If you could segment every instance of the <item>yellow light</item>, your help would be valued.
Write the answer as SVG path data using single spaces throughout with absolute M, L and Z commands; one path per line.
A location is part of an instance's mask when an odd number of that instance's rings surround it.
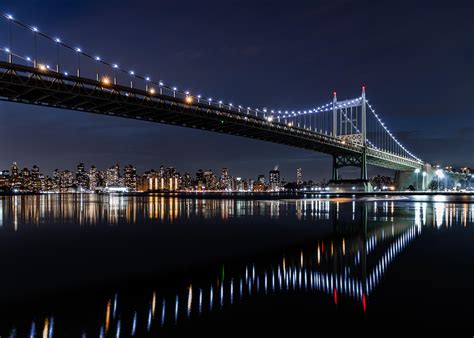
M 192 96 L 188 95 L 187 95 L 185 99 L 185 103 L 187 104 L 191 104 L 193 103 L 193 99 Z
M 153 95 L 154 95 L 156 91 L 155 90 L 154 88 L 150 88 L 149 91 L 150 94 Z
M 106 85 L 110 85 L 110 83 L 111 83 L 109 78 L 105 76 L 101 79 L 102 84 Z
M 48 70 L 47 69 L 47 67 L 43 64 L 39 64 L 38 66 L 39 70 L 44 71 Z

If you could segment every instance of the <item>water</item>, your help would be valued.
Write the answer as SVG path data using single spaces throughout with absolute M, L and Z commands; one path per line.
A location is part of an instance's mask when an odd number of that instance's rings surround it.
M 257 330 L 278 333 L 281 329 L 327 331 L 408 330 L 409 324 L 425 330 L 442 327 L 461 330 L 471 328 L 474 276 L 474 233 L 473 229 L 474 199 L 468 196 L 446 197 L 433 196 L 401 197 L 329 198 L 324 196 L 304 199 L 230 199 L 165 196 L 38 195 L 0 197 L 0 337 L 146 337 L 206 333 L 227 334 L 241 331 L 244 335 Z

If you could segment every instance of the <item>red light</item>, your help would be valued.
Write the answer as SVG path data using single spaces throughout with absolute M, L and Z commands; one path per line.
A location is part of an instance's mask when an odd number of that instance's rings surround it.
M 335 287 L 333 291 L 334 301 L 335 305 L 339 304 L 338 303 L 337 290 Z
M 365 91 L 365 86 L 362 86 L 362 90 Z
M 324 242 L 322 242 L 322 246 L 321 247 L 322 253 L 324 253 Z
M 366 297 L 364 292 L 362 296 L 362 301 L 363 311 L 366 312 Z
M 336 96 L 336 91 L 335 92 L 334 90 L 333 95 Z

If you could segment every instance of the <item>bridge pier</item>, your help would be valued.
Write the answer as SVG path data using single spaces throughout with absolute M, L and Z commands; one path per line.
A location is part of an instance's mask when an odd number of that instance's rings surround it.
M 348 192 L 353 192 L 357 191 L 370 192 L 372 191 L 372 187 L 367 177 L 367 163 L 365 150 L 361 155 L 333 155 L 333 159 L 332 178 L 329 182 L 329 187 L 331 191 Z M 360 168 L 360 178 L 356 179 L 340 179 L 339 174 L 339 168 L 348 167 L 350 166 Z

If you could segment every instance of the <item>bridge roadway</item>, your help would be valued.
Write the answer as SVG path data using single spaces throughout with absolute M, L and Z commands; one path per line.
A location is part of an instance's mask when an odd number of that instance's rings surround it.
M 359 155 L 363 153 L 362 145 L 345 142 L 333 136 L 275 122 L 270 122 L 262 118 L 248 114 L 243 109 L 239 112 L 237 107 L 218 107 L 208 104 L 207 101 L 186 103 L 186 99 L 157 93 L 153 94 L 141 89 L 103 83 L 95 80 L 58 73 L 52 70 L 44 70 L 23 65 L 0 62 L 0 100 L 59 108 L 140 120 L 206 130 L 276 143 L 333 155 Z M 397 170 L 411 170 L 421 167 L 421 162 L 372 148 L 366 148 L 367 163 L 381 167 Z

